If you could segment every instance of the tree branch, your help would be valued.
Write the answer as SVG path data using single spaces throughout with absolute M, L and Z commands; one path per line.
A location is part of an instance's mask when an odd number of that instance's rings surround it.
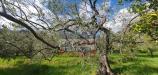
M 0 0 L 2 7 L 3 13 L 6 13 L 6 10 L 4 4 L 2 0 Z
M 23 26 L 29 30 L 35 37 L 36 38 L 40 41 L 47 45 L 51 47 L 51 48 L 60 49 L 60 48 L 61 47 L 52 45 L 39 36 L 30 26 L 23 22 L 13 17 L 12 16 L 2 12 L 0 12 L 0 15 L 11 21 L 12 21 L 22 26 Z

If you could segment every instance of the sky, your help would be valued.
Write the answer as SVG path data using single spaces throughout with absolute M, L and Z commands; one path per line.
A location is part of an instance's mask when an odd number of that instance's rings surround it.
M 107 26 L 113 30 L 115 32 L 117 32 L 121 30 L 123 24 L 122 19 L 126 18 L 127 20 L 127 17 L 126 17 L 128 14 L 128 17 L 133 16 L 133 13 L 132 15 L 127 11 L 127 7 L 128 9 L 129 7 L 131 3 L 131 2 L 127 0 L 128 1 L 124 1 L 122 5 L 119 5 L 117 1 L 119 0 L 109 0 L 109 3 L 108 4 L 110 9 L 109 10 L 109 14 L 108 12 L 110 20 L 111 21 L 106 22 L 105 27 L 107 27 Z M 80 16 L 84 17 L 87 19 L 84 21 L 88 21 L 88 20 L 92 15 L 92 13 L 90 13 L 82 9 L 85 9 L 84 3 L 79 2 L 82 0 L 65 0 L 70 3 L 70 2 L 73 3 L 77 3 L 79 7 L 79 12 Z M 48 20 L 50 22 L 49 20 L 52 20 L 53 13 L 51 13 L 51 11 L 41 4 L 40 3 L 41 0 L 34 0 L 36 1 L 36 5 L 43 9 L 42 11 L 46 13 L 45 17 L 44 15 L 45 20 Z M 35 8 L 31 6 L 28 5 L 30 11 L 28 12 L 27 10 L 24 11 L 28 13 L 28 15 L 32 14 L 32 13 L 36 14 L 37 13 Z M 35 22 L 40 23 L 42 24 L 38 19 L 37 21 L 38 17 L 37 17 L 34 15 L 32 15 L 34 16 L 29 19 Z M 9 25 L 10 23 L 8 22 L 11 22 L 5 19 L 3 17 L 0 21 L 1 24 L 5 24 L 4 23 Z M 104 0 L 98 0 L 97 3 L 97 7 L 99 10 L 99 6 L 102 5 L 102 4 Z M 89 11 L 92 11 L 90 5 L 86 5 L 86 9 Z M 65 15 L 60 14 L 62 15 L 59 16 L 63 19 Z M 117 19 L 114 23 L 113 19 Z M 124 17 L 120 18 L 120 15 Z M 25 6 L 25 5 L 21 7 L 24 7 L 26 9 Z M 43 25 L 47 26 L 44 23 L 43 24 Z M 101 10 L 100 12 L 102 12 Z M 18 14 L 18 11 L 17 12 Z
M 133 13 L 130 13 L 128 10 L 128 9 L 130 6 L 132 2 L 127 0 L 128 1 L 124 1 L 121 5 L 119 3 L 118 5 L 118 0 L 110 0 L 109 5 L 109 12 L 107 13 L 105 13 L 108 18 L 107 22 L 104 24 L 104 27 L 111 29 L 112 31 L 116 33 L 117 32 L 121 31 L 129 22 L 129 20 L 133 18 L 133 17 L 137 15 Z M 85 8 L 86 7 L 88 11 L 91 11 L 91 9 L 89 5 L 83 6 L 81 3 L 80 5 L 82 9 L 79 11 L 81 15 L 82 16 L 87 18 L 84 20 L 88 21 L 88 18 L 92 16 L 91 14 L 87 12 L 87 13 L 85 13 L 86 11 L 82 8 Z M 103 0 L 98 0 L 97 5 L 100 6 L 103 2 Z M 98 11 L 101 12 L 103 12 L 99 10 L 99 7 L 97 7 Z M 83 13 L 85 14 L 82 14 Z
M 104 24 L 104 27 L 110 28 L 112 31 L 116 33 L 117 32 L 122 31 L 124 27 L 128 24 L 131 19 L 137 15 L 133 13 L 130 13 L 128 10 L 130 7 L 132 3 L 132 1 L 128 0 L 123 1 L 123 3 L 122 4 L 118 4 L 118 0 L 110 0 L 110 10 L 109 21 Z
M 109 13 L 111 17 L 114 16 L 115 13 L 119 12 L 120 9 L 126 8 L 130 6 L 132 2 L 129 0 L 122 1 L 124 2 L 120 5 L 118 4 L 118 0 L 109 0 L 109 1 L 110 10 L 109 8 L 110 12 L 111 13 Z M 65 2 L 67 6 L 70 2 L 70 4 L 75 3 L 79 6 L 82 4 L 81 1 L 82 0 L 63 0 L 61 1 L 65 1 Z M 100 4 L 101 6 L 104 1 L 108 1 L 108 0 L 97 0 L 97 3 L 96 3 L 99 8 Z M 66 10 L 65 10 L 65 12 L 70 12 Z M 87 0 L 87 1 L 88 1 L 89 0 Z
M 130 7 L 130 6 L 132 2 L 127 0 L 128 1 L 124 1 L 121 5 L 119 3 L 118 5 L 118 0 L 110 0 L 110 7 L 111 13 L 110 11 L 111 15 L 111 16 L 115 16 L 115 14 L 119 12 L 121 9 Z
M 132 2 L 131 0 L 124 0 L 121 5 L 120 3 L 119 5 L 118 0 L 109 0 L 109 7 L 110 7 L 109 10 L 108 16 L 112 19 L 121 9 L 130 7 L 130 6 Z M 78 4 L 79 6 L 81 4 L 81 0 L 65 0 L 68 2 L 73 2 Z M 106 0 L 97 0 L 97 4 L 96 2 L 97 6 L 103 5 L 101 4 Z M 87 1 L 88 1 L 89 0 L 87 0 Z M 107 1 L 108 1 L 108 0 L 107 0 Z

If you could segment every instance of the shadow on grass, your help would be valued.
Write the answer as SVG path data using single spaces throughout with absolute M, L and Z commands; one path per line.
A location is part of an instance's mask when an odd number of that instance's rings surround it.
M 151 58 L 158 57 L 158 55 L 153 55 L 153 56 L 146 54 L 143 54 L 139 55 L 136 56 L 140 57 L 146 57 Z
M 131 65 L 125 65 L 118 67 L 114 68 L 113 70 L 116 74 L 120 75 L 118 74 L 122 74 L 125 75 L 123 74 L 128 75 L 147 75 L 158 74 L 158 68 L 153 67 L 145 65 L 133 64 L 129 64 Z
M 0 75 L 67 75 L 67 72 L 64 70 L 68 68 L 69 69 L 76 67 L 73 65 L 68 67 L 64 66 L 53 67 L 51 66 L 46 65 L 32 64 L 22 64 L 20 65 L 16 65 L 16 67 L 12 68 L 0 68 Z

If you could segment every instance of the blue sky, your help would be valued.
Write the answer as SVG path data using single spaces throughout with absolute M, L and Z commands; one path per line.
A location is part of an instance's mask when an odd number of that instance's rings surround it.
M 110 10 L 109 8 L 110 12 L 109 14 L 114 15 L 114 13 L 117 13 L 120 9 L 129 7 L 131 3 L 131 2 L 132 1 L 128 0 L 123 1 L 123 4 L 121 5 L 118 4 L 118 0 L 109 0 L 110 2 Z M 73 4 L 73 3 L 77 3 L 79 7 L 80 3 L 81 5 L 81 0 L 64 0 L 62 1 L 66 1 L 66 5 Z M 97 0 L 97 4 L 98 6 L 102 4 L 104 2 L 102 1 L 106 1 L 104 0 Z M 68 11 L 70 11 L 66 9 L 65 12 Z M 87 1 L 88 1 L 89 0 L 87 0 Z
M 128 1 L 122 1 L 124 2 L 120 5 L 119 3 L 118 5 L 118 0 L 110 0 L 110 10 L 111 16 L 115 16 L 116 13 L 120 11 L 119 10 L 123 9 L 124 8 L 129 8 L 132 2 L 127 0 Z
M 110 12 L 113 16 L 115 12 L 116 13 L 121 9 L 130 7 L 130 6 L 132 2 L 133 1 L 128 0 L 122 1 L 124 2 L 120 5 L 119 3 L 118 5 L 118 0 L 109 0 L 110 2 L 110 11 L 112 12 Z M 101 5 L 103 1 L 106 1 L 104 0 L 98 0 L 97 3 L 99 5 Z M 78 3 L 79 2 L 81 1 L 79 0 L 68 0 L 69 2 L 73 2 L 74 1 Z
M 132 2 L 127 0 L 128 1 L 124 1 L 121 5 L 119 3 L 118 5 L 118 0 L 111 0 L 110 2 L 111 8 L 118 10 L 123 9 L 121 8 L 126 8 L 130 6 Z

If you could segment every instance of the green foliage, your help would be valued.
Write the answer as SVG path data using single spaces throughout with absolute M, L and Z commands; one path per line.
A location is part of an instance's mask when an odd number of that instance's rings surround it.
M 150 4 L 149 8 L 151 8 L 155 10 L 156 12 L 158 9 L 158 0 L 147 0 L 151 3 Z
M 12 58 L 18 56 L 25 56 L 29 58 L 33 58 L 34 56 L 37 57 L 41 58 L 45 58 L 53 56 L 53 51 L 56 51 L 52 49 L 51 48 L 44 44 L 40 41 L 35 38 L 28 30 L 11 30 L 4 26 L 3 27 L 0 32 L 0 57 L 8 58 Z M 50 41 L 51 44 L 58 44 L 58 38 L 54 32 L 53 33 L 55 34 L 52 34 L 52 32 L 45 32 L 39 31 L 40 36 L 44 36 L 43 37 L 46 41 Z M 57 37 L 54 37 L 55 36 Z
M 158 11 L 156 11 L 154 12 L 148 13 L 143 15 L 142 17 L 141 15 L 140 21 L 134 24 L 133 27 L 133 31 L 142 33 L 146 33 L 150 35 L 154 40 L 157 40 L 158 38 L 158 21 L 157 23 L 158 19 Z
M 118 0 L 118 2 L 120 5 L 123 1 L 124 0 Z
M 131 4 L 132 12 L 134 12 L 140 14 L 140 18 L 141 17 L 139 22 L 135 23 L 133 27 L 133 30 L 137 32 L 143 33 L 147 33 L 149 35 L 154 39 L 152 40 L 158 40 L 158 21 L 157 23 L 158 19 L 158 10 L 157 12 L 158 7 L 157 0 L 149 0 L 145 1 L 141 0 L 134 0 L 132 6 Z
M 149 5 L 138 0 L 136 0 L 136 2 L 135 0 L 131 6 L 132 10 L 132 12 L 138 13 L 142 13 L 142 11 L 146 10 L 149 6 Z
M 119 34 L 115 35 L 114 34 L 112 41 L 113 41 L 112 46 L 113 44 L 113 51 L 121 54 L 124 54 L 130 57 L 134 57 L 135 52 L 136 54 L 137 48 L 140 44 L 139 42 L 143 42 L 141 41 L 143 40 L 140 41 L 140 35 L 131 31 L 129 32 L 128 32 L 124 34 L 120 33 L 122 34 L 117 33 Z
M 157 11 L 158 9 L 158 1 L 156 0 L 145 0 L 147 1 L 141 0 L 133 0 L 131 7 L 133 11 L 133 12 L 141 14 L 143 13 L 141 12 L 147 9 L 154 9 L 152 10 Z

